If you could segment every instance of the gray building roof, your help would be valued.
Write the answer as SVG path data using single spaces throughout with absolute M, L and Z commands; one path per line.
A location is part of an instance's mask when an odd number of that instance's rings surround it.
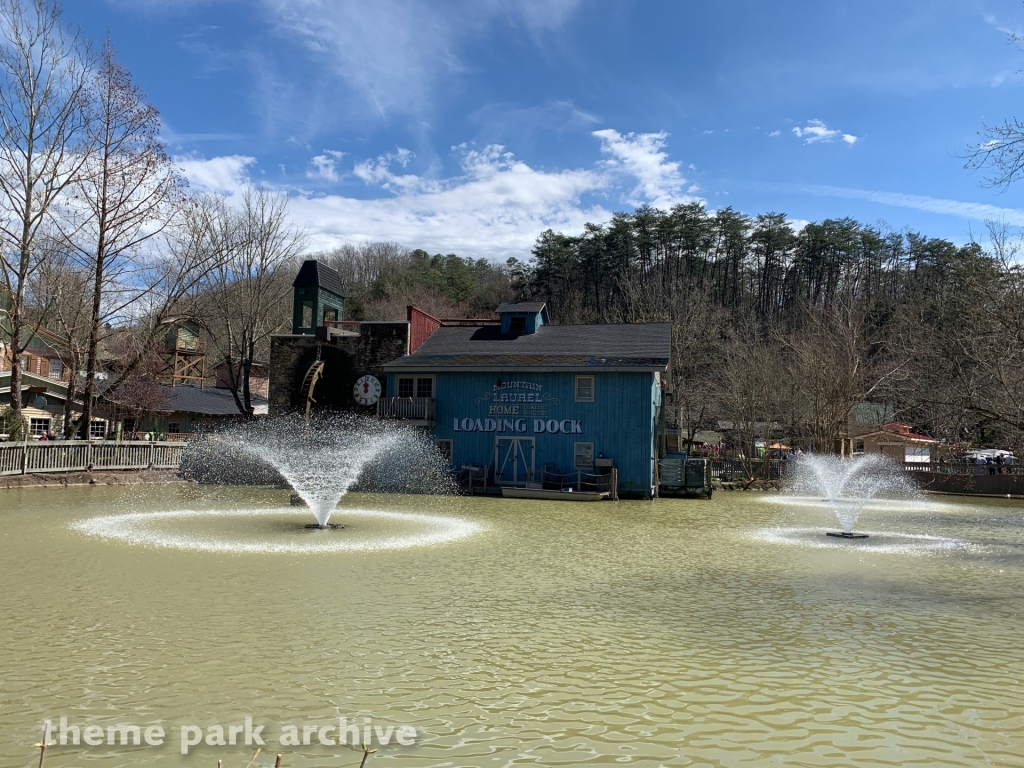
M 498 306 L 497 311 L 498 314 L 507 313 L 534 313 L 541 312 L 546 310 L 546 302 L 520 302 L 518 303 L 504 303 Z
M 532 368 L 579 369 L 584 368 L 662 370 L 668 367 L 671 342 L 671 325 L 667 323 L 660 324 L 543 326 L 534 334 L 502 334 L 500 328 L 492 325 L 480 327 L 440 327 L 415 352 L 392 361 L 384 366 L 384 370 L 487 369 Z
M 164 402 L 158 410 L 162 412 L 185 412 L 206 415 L 226 416 L 239 414 L 231 390 L 224 388 L 201 388 L 190 386 L 177 386 L 157 385 Z M 251 400 L 254 407 L 266 406 L 267 399 L 253 395 Z
M 293 288 L 307 288 L 312 287 L 324 289 L 342 298 L 346 297 L 346 286 L 340 275 L 327 265 L 315 260 L 305 260 L 302 265 L 293 283 Z

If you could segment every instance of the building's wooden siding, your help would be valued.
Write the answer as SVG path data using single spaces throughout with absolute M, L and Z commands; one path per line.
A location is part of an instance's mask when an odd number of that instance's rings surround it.
M 523 333 L 528 334 L 536 333 L 543 325 L 543 320 L 542 313 L 538 312 L 503 312 L 501 315 L 501 328 L 503 334 L 508 334 L 512 332 L 511 326 L 513 318 L 520 318 L 524 320 L 524 328 Z
M 494 398 L 498 373 L 440 372 L 436 373 L 436 438 L 452 440 L 452 460 L 456 467 L 465 463 L 493 465 L 496 431 L 468 432 L 455 430 L 454 419 L 479 419 L 486 428 L 486 419 L 526 419 L 526 432 L 497 432 L 535 438 L 535 465 L 538 477 L 543 464 L 551 464 L 559 469 L 574 471 L 574 442 L 594 443 L 594 455 L 612 459 L 619 471 L 620 492 L 650 496 L 654 486 L 656 408 L 660 403 L 660 389 L 652 372 L 581 372 L 595 377 L 595 402 L 575 402 L 575 373 L 526 373 L 512 370 L 500 373 L 506 394 L 540 394 L 540 402 L 496 402 Z M 581 434 L 536 434 L 534 421 L 541 418 L 580 421 Z M 389 374 L 388 394 L 397 392 L 396 375 Z M 539 390 L 510 386 L 517 381 L 541 386 Z
M 293 334 L 314 335 L 317 328 L 324 325 L 324 313 L 328 310 L 337 310 L 337 316 L 336 321 L 344 321 L 344 298 L 322 288 L 308 287 L 294 289 L 293 300 Z M 311 304 L 311 327 L 304 327 L 302 323 L 303 317 L 302 306 L 304 302 Z
M 441 321 L 425 312 L 414 306 L 407 306 L 407 319 L 410 325 L 409 334 L 409 354 L 414 353 L 426 339 L 441 326 Z

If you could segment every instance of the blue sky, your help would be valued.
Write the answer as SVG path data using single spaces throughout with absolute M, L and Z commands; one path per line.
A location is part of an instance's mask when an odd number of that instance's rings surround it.
M 874 0 L 765 3 L 761 0 L 719 0 L 715 3 L 560 0 L 220 0 L 65 0 L 65 17 L 98 41 L 109 31 L 120 58 L 162 114 L 167 145 L 194 185 L 234 195 L 246 180 L 290 191 L 293 218 L 308 229 L 312 248 L 385 239 L 433 251 L 492 258 L 525 257 L 538 233 L 549 227 L 569 233 L 645 202 L 663 207 L 699 198 L 712 210 L 728 206 L 747 213 L 784 212 L 797 223 L 846 216 L 964 242 L 991 217 L 1024 227 L 1024 184 L 1001 191 L 984 188 L 960 158 L 983 124 L 1014 116 L 1022 92 L 1024 51 L 1008 42 L 1007 31 L 1024 30 L 1024 5 L 1018 0 Z

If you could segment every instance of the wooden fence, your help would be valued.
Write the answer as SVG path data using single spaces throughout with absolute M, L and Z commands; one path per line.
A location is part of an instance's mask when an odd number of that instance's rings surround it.
M 179 442 L 56 441 L 0 443 L 0 476 L 21 474 L 103 470 L 177 469 L 186 446 Z
M 971 463 L 942 463 L 934 462 L 908 462 L 903 465 L 905 470 L 919 472 L 952 475 L 1024 475 L 1024 467 L 1016 464 L 1010 465 L 978 465 Z
M 711 475 L 712 479 L 726 482 L 749 480 L 744 468 L 745 462 L 739 459 L 723 458 L 711 458 Z M 754 479 L 763 479 L 778 480 L 784 478 L 794 462 L 777 459 L 769 459 L 766 467 L 764 459 L 755 459 L 749 463 Z M 693 458 L 702 458 L 698 455 Z
M 1024 475 L 1024 466 L 1005 466 L 979 465 L 959 463 L 942 463 L 934 462 L 906 462 L 901 465 L 905 470 L 920 473 L 930 473 L 952 475 Z M 754 479 L 763 479 L 782 480 L 799 463 L 799 459 L 792 461 L 777 459 L 770 459 L 766 468 L 763 459 L 757 459 L 750 463 Z M 726 482 L 750 479 L 744 471 L 744 461 L 728 458 L 712 459 L 712 478 Z

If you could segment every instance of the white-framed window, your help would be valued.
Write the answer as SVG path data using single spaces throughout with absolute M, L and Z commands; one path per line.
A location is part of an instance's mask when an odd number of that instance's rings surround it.
M 401 377 L 397 379 L 398 397 L 411 397 L 432 399 L 434 396 L 434 376 L 418 376 L 416 377 Z
M 106 421 L 102 420 L 93 420 L 90 425 L 90 437 L 94 439 L 101 439 L 105 437 L 107 428 Z
M 575 378 L 575 402 L 595 402 L 595 377 L 592 375 L 577 375 Z
M 427 376 L 425 377 L 417 377 L 416 382 L 416 397 L 432 399 L 434 396 L 434 376 Z
M 34 436 L 39 437 L 49 432 L 51 427 L 51 418 L 30 418 L 30 433 Z
M 451 461 L 452 455 L 452 440 L 448 439 L 444 440 L 436 440 L 435 443 L 438 452 L 444 460 Z
M 58 358 L 50 358 L 48 361 L 48 377 L 59 380 L 62 379 L 64 371 L 64 365 L 62 360 Z
M 574 445 L 574 467 L 579 468 L 592 467 L 594 463 L 594 443 L 590 442 L 576 442 Z

